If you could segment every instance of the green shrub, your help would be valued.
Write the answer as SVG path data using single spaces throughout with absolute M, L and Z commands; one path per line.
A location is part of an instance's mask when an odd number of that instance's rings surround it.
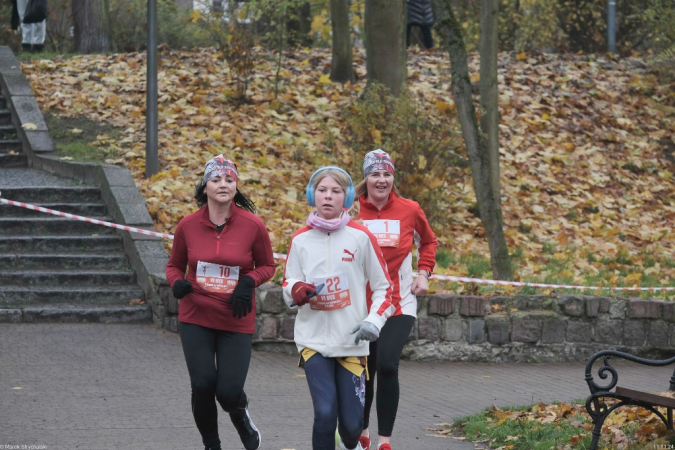
M 49 5 L 49 16 L 47 20 L 47 34 L 45 42 L 45 48 L 60 54 L 68 53 L 74 50 L 72 9 L 70 0 L 50 0 Z
M 446 116 L 440 116 L 423 107 L 409 91 L 404 90 L 398 99 L 393 97 L 383 85 L 374 83 L 361 99 L 342 112 L 347 128 L 347 141 L 355 153 L 354 166 L 350 168 L 354 174 L 361 173 L 361 164 L 366 153 L 380 147 L 390 153 L 396 166 L 396 185 L 404 197 L 411 198 L 421 204 L 432 226 L 447 226 L 450 197 L 446 191 L 455 187 L 451 180 L 464 177 L 460 166 L 466 166 L 466 161 L 455 153 L 458 146 L 458 142 L 452 120 Z
M 510 19 L 509 14 L 502 18 L 505 20 L 513 20 L 519 24 L 514 39 L 514 50 L 519 52 L 524 51 L 543 51 L 560 48 L 562 46 L 563 34 L 557 22 L 555 2 L 550 1 L 530 0 L 524 0 L 520 5 L 520 9 L 511 14 L 514 18 Z
M 113 51 L 120 52 L 140 51 L 146 47 L 147 11 L 147 0 L 106 0 L 108 9 L 107 13 Z M 157 36 L 158 44 L 163 44 L 171 48 L 191 47 L 205 45 L 214 45 L 203 36 L 199 27 L 192 22 L 190 11 L 176 7 L 175 0 L 157 0 Z
M 653 65 L 659 75 L 666 83 L 675 80 L 675 25 L 675 4 L 670 0 L 649 0 L 646 6 L 642 11 L 641 17 L 644 22 L 645 29 L 650 30 L 648 36 L 650 47 L 656 56 Z
M 21 38 L 20 29 L 16 31 L 12 30 L 10 25 L 11 21 L 11 6 L 10 2 L 0 2 L 0 45 L 9 46 L 14 53 L 18 53 L 21 48 Z
M 607 50 L 607 0 L 500 0 L 499 11 L 499 45 L 501 51 L 544 51 L 603 52 Z M 636 50 L 670 54 L 670 61 L 675 54 L 673 42 L 675 4 L 670 0 L 648 0 L 641 2 L 630 0 L 616 0 L 617 50 L 623 54 L 629 54 Z M 480 2 L 473 0 L 457 0 L 454 4 L 457 17 L 461 25 L 468 51 L 477 51 L 480 34 Z

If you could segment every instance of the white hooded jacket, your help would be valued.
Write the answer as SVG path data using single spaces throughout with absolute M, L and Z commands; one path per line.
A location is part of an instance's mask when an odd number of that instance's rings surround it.
M 357 345 L 350 331 L 361 321 L 366 320 L 380 329 L 394 312 L 394 307 L 391 303 L 392 288 L 383 256 L 375 238 L 365 227 L 351 220 L 343 229 L 329 233 L 324 233 L 308 227 L 303 228 L 293 235 L 287 258 L 283 287 L 284 301 L 293 308 L 292 287 L 298 282 L 315 282 L 317 286 L 323 282 L 324 286 L 312 300 L 312 305 L 307 304 L 300 306 L 295 320 L 294 339 L 299 351 L 309 348 L 329 357 L 365 356 L 369 354 L 369 342 L 361 340 Z M 371 310 L 367 309 L 366 287 L 367 283 L 373 292 Z M 330 303 L 329 309 L 319 310 L 312 307 L 317 301 Z

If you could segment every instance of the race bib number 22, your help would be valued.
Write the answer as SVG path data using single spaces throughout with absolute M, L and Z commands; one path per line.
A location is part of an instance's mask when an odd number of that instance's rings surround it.
M 326 311 L 340 309 L 351 305 L 351 301 L 348 282 L 346 274 L 342 273 L 334 276 L 323 278 L 310 278 L 308 281 L 316 286 L 324 285 L 322 289 L 318 292 L 316 296 L 310 299 L 310 308 L 316 310 L 324 310 Z

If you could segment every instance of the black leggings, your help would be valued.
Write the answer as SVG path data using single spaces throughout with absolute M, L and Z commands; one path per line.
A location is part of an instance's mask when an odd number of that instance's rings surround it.
M 378 340 L 370 343 L 370 352 L 368 360 L 369 379 L 366 383 L 366 392 L 363 429 L 369 428 L 369 419 L 374 393 L 375 376 L 377 376 L 377 392 L 376 405 L 378 421 L 378 435 L 387 437 L 391 437 L 399 403 L 399 383 L 398 374 L 399 362 L 404 344 L 409 336 L 415 321 L 415 317 L 408 315 L 401 315 L 388 318 L 382 329 Z
M 247 403 L 247 396 L 243 390 L 251 358 L 252 335 L 218 330 L 180 322 L 180 335 L 186 362 L 190 377 L 192 391 L 191 402 L 194 419 L 205 447 L 220 447 L 220 441 L 218 431 L 218 414 L 216 404 L 216 398 L 222 409 L 235 418 L 244 414 Z

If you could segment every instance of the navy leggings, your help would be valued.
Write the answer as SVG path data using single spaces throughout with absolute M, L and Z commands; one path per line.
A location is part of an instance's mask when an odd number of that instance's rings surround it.
M 362 423 L 365 389 L 365 371 L 361 376 L 357 376 L 346 369 L 334 358 L 327 358 L 318 353 L 303 363 L 314 409 L 314 419 L 312 439 L 312 450 L 335 450 L 335 436 L 336 424 L 345 447 L 352 449 L 356 447 L 362 430 Z
M 218 431 L 218 413 L 216 405 L 216 398 L 222 409 L 232 416 L 239 416 L 246 413 L 247 397 L 243 390 L 251 358 L 252 335 L 218 330 L 181 322 L 179 330 L 186 362 L 190 377 L 192 391 L 191 402 L 194 419 L 205 447 L 220 447 L 220 441 Z
M 391 437 L 399 403 L 399 381 L 398 374 L 399 362 L 404 344 L 409 336 L 415 321 L 415 317 L 408 315 L 397 315 L 389 318 L 381 330 L 378 340 L 370 343 L 370 352 L 368 360 L 369 379 L 366 383 L 366 401 L 364 413 L 363 429 L 368 428 L 371 407 L 374 395 L 375 376 L 377 378 L 377 384 L 376 405 L 378 421 L 378 435 L 382 436 Z

